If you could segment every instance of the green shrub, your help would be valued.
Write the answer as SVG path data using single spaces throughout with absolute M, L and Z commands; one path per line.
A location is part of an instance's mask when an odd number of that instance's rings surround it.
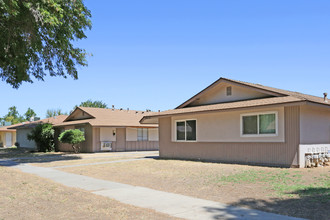
M 78 129 L 71 129 L 63 132 L 59 135 L 59 140 L 62 144 L 63 143 L 71 144 L 72 147 L 74 152 L 77 153 L 81 152 L 80 151 L 80 148 L 79 143 L 85 141 L 84 132 L 83 132 Z
M 49 152 L 54 151 L 54 130 L 52 124 L 46 123 L 44 124 L 40 124 L 35 127 L 31 132 L 31 133 L 27 135 L 28 140 L 32 140 L 36 142 L 38 152 Z

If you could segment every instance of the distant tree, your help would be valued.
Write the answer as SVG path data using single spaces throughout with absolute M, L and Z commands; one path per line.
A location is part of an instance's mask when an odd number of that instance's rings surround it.
M 80 102 L 82 103 L 78 106 L 81 107 L 87 107 L 102 108 L 108 108 L 106 103 L 105 103 L 101 101 L 93 101 L 90 99 L 84 102 Z M 77 107 L 76 105 L 75 108 Z
M 28 109 L 24 115 L 25 116 L 25 120 L 29 121 L 31 118 L 36 116 L 36 114 L 33 109 L 29 108 Z
M 54 130 L 52 124 L 46 123 L 44 124 L 40 124 L 35 127 L 31 132 L 31 133 L 27 135 L 28 140 L 32 140 L 36 142 L 37 146 L 37 150 L 41 152 L 49 152 L 54 151 Z
M 8 109 L 8 113 L 3 117 L 3 121 L 10 122 L 12 123 L 10 124 L 15 124 L 20 123 L 25 121 L 24 117 L 20 115 L 19 114 L 17 110 L 16 106 L 13 106 Z
M 65 115 L 68 114 L 61 111 L 63 110 L 59 109 L 48 109 L 46 112 L 46 118 L 48 118 L 60 115 Z
M 78 74 L 76 66 L 87 66 L 86 58 L 87 54 L 84 49 L 76 47 L 73 43 L 74 41 L 86 38 L 85 30 L 91 29 L 91 12 L 87 9 L 82 0 L 0 0 L 0 78 L 5 81 L 13 87 L 18 88 L 24 82 L 33 82 L 32 77 L 38 80 L 44 80 L 45 75 L 66 77 L 70 76 L 77 80 Z
M 62 132 L 59 136 L 59 141 L 63 143 L 71 144 L 72 147 L 74 152 L 77 153 L 81 152 L 80 151 L 80 148 L 79 143 L 85 141 L 84 132 L 83 132 L 78 129 L 72 129 Z

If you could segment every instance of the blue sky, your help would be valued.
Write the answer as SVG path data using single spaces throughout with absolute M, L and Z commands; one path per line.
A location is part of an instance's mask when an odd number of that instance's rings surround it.
M 330 93 L 330 1 L 310 1 L 296 0 L 285 1 L 203 0 L 196 1 L 190 0 L 135 0 L 115 1 L 111 0 L 97 1 L 88 0 L 84 2 L 92 13 L 93 29 L 87 32 L 88 39 L 76 43 L 94 55 L 88 59 L 89 67 L 79 69 L 79 80 L 54 77 L 46 77 L 44 82 L 25 83 L 17 90 L 12 88 L 4 82 L 0 82 L 0 92 L 2 99 L 0 110 L 0 117 L 7 113 L 9 107 L 15 105 L 22 115 L 30 106 L 39 116 L 44 117 L 47 109 L 58 108 L 68 112 L 77 104 L 88 99 L 99 100 L 119 108 L 162 110 L 174 108 L 219 78 L 224 77 L 320 96 L 326 91 Z

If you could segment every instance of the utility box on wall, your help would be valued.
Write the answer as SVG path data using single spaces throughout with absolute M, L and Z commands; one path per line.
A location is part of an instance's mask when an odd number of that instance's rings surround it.
M 320 166 L 324 164 L 329 164 L 330 160 L 330 144 L 302 144 L 300 145 L 299 146 L 299 168 L 311 167 L 316 166 L 314 167 Z
M 111 151 L 112 149 L 112 142 L 104 141 L 102 142 L 101 143 L 101 151 Z

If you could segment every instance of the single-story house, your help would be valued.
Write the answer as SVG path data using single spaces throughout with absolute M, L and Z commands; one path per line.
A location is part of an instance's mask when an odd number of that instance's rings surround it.
M 77 107 L 62 123 L 55 125 L 56 137 L 65 130 L 72 129 L 79 129 L 85 132 L 85 141 L 79 145 L 82 152 L 117 151 L 130 151 L 153 150 L 159 150 L 158 135 L 158 124 L 142 124 L 139 122 L 143 116 L 151 113 L 149 110 L 145 112 L 141 111 L 117 109 L 114 108 L 110 109 L 99 108 Z M 72 151 L 72 147 L 70 145 L 61 143 L 57 140 L 58 149 L 61 151 Z
M 10 129 L 15 125 L 9 125 L 11 126 L 6 126 L 0 127 L 0 147 L 11 147 L 15 144 L 16 140 L 16 130 L 14 129 Z
M 37 148 L 37 144 L 33 141 L 28 140 L 27 136 L 36 126 L 40 124 L 49 123 L 53 125 L 55 125 L 63 122 L 67 115 L 59 115 L 57 116 L 56 116 L 40 120 L 23 122 L 18 124 L 13 125 L 10 129 L 16 129 L 16 140 L 20 147 L 20 148 L 24 148 L 34 150 L 38 149 Z
M 140 123 L 159 124 L 159 130 L 160 157 L 165 158 L 190 159 L 233 163 L 256 164 L 290 167 L 297 167 L 301 161 L 299 161 L 299 150 L 301 145 L 313 145 L 317 151 L 330 151 L 330 104 L 327 98 L 327 93 L 324 93 L 324 97 L 318 97 L 256 84 L 238 81 L 225 78 L 221 78 L 174 109 L 148 115 L 143 117 Z

